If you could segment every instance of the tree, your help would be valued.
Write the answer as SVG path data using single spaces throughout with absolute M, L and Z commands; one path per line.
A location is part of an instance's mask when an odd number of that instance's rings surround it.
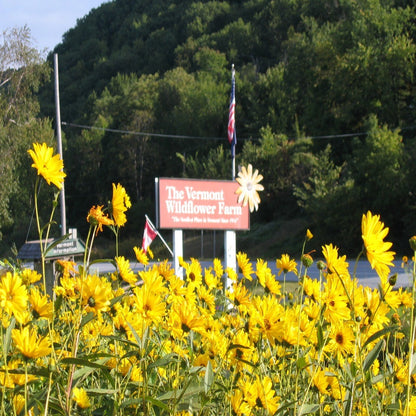
M 349 174 L 347 164 L 337 165 L 333 162 L 332 147 L 328 145 L 325 149 L 311 157 L 312 167 L 308 178 L 305 178 L 301 184 L 294 184 L 293 193 L 297 200 L 299 205 L 304 211 L 308 218 L 310 226 L 316 238 L 317 245 L 331 242 L 346 250 L 356 250 L 359 233 L 359 224 L 361 212 L 356 198 L 359 191 L 354 188 L 354 181 Z M 351 251 L 355 255 L 359 253 Z
M 367 137 L 362 141 L 355 139 L 354 144 L 354 149 L 351 162 L 351 174 L 359 191 L 356 202 L 363 212 L 370 210 L 381 215 L 383 219 L 390 227 L 393 232 L 389 233 L 395 238 L 402 233 L 404 227 L 402 219 L 405 215 L 405 210 L 408 206 L 408 183 L 406 179 L 408 172 L 408 165 L 403 140 L 398 129 L 390 130 L 387 125 L 380 126 L 377 117 L 372 114 L 367 123 Z
M 28 226 L 23 219 L 30 218 L 31 210 L 30 199 L 33 195 L 33 187 L 34 173 L 30 166 L 30 158 L 26 152 L 35 141 L 52 144 L 54 136 L 50 121 L 38 117 L 39 105 L 35 94 L 41 84 L 49 77 L 50 69 L 44 61 L 40 52 L 33 48 L 29 27 L 8 29 L 1 34 L 0 53 L 0 165 L 1 178 L 0 191 L 0 235 L 7 232 L 9 242 L 13 237 L 13 233 L 18 228 Z
M 269 127 L 261 130 L 262 137 L 258 143 L 250 141 L 244 143 L 241 159 L 241 164 L 246 165 L 250 163 L 262 174 L 264 178 L 262 182 L 265 190 L 262 194 L 262 219 L 267 221 L 278 218 L 293 218 L 298 211 L 297 202 L 293 195 L 293 185 L 302 183 L 308 176 L 312 166 L 313 158 L 311 153 L 312 147 L 312 141 L 309 139 L 289 140 L 285 135 L 275 135 Z

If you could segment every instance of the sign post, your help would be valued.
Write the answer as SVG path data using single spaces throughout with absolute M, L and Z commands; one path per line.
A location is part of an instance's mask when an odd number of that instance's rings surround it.
M 225 267 L 232 269 L 236 271 L 237 266 L 236 261 L 236 232 L 234 231 L 226 230 L 224 236 L 224 247 L 225 263 Z M 229 290 L 231 289 L 231 279 L 227 278 L 226 281 L 226 289 Z
M 183 278 L 183 267 L 180 266 L 179 262 L 179 258 L 184 256 L 183 255 L 183 230 L 181 229 L 177 229 L 173 230 L 173 247 L 174 257 L 173 255 L 174 263 L 174 268 L 176 276 Z

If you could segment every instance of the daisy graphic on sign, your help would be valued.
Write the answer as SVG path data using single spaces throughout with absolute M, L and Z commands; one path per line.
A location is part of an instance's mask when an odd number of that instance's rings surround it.
M 249 205 L 250 212 L 257 211 L 258 209 L 258 205 L 260 202 L 260 198 L 258 192 L 264 190 L 264 186 L 259 183 L 264 177 L 259 173 L 257 169 L 253 172 L 253 168 L 250 163 L 247 168 L 243 166 L 239 172 L 236 180 L 240 185 L 236 192 L 237 195 L 239 195 L 238 199 L 238 203 L 243 203 L 243 206 Z

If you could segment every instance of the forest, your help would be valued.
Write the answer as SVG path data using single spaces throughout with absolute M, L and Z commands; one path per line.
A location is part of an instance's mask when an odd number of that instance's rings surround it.
M 105 3 L 77 21 L 77 25 L 64 34 L 62 41 L 45 57 L 32 46 L 30 28 L 17 28 L 4 32 L 0 44 L 0 145 L 1 153 L 0 214 L 1 252 L 6 253 L 34 236 L 33 217 L 33 182 L 27 150 L 34 140 L 56 145 L 53 55 L 58 54 L 61 116 L 64 142 L 65 187 L 68 223 L 84 234 L 87 229 L 86 216 L 91 205 L 106 204 L 110 196 L 112 183 L 122 183 L 130 196 L 133 205 L 122 237 L 141 239 L 145 214 L 154 216 L 154 177 L 173 177 L 231 179 L 231 158 L 227 135 L 228 110 L 231 85 L 231 65 L 236 69 L 236 119 L 237 139 L 236 162 L 239 167 L 251 163 L 264 177 L 259 210 L 251 215 L 251 229 L 287 229 L 289 224 L 300 224 L 294 237 L 301 243 L 306 227 L 313 231 L 316 248 L 331 241 L 353 256 L 360 252 L 360 222 L 362 214 L 371 209 L 390 228 L 389 237 L 398 253 L 407 254 L 409 238 L 416 233 L 416 194 L 415 183 L 416 157 L 415 6 L 413 0 L 244 0 L 213 1 L 175 0 L 114 0 Z M 284 238 L 281 231 L 261 236 L 271 242 L 261 256 L 279 256 Z M 245 235 L 237 235 L 242 247 L 252 256 L 258 255 L 255 242 Z M 40 215 L 49 213 L 48 189 L 41 189 L 45 203 Z

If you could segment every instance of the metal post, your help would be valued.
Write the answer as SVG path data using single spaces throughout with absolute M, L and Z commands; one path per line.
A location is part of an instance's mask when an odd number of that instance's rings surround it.
M 60 107 L 59 92 L 59 79 L 58 60 L 58 56 L 55 52 L 54 57 L 54 67 L 55 89 L 55 95 L 56 117 L 56 130 L 58 146 L 58 151 L 62 160 L 63 160 L 63 151 L 62 146 L 61 127 Z M 61 236 L 66 235 L 66 214 L 65 191 L 65 187 L 63 182 L 60 194 L 60 201 L 61 223 Z
M 177 229 L 173 230 L 173 241 L 174 263 L 174 267 L 176 276 L 183 278 L 183 268 L 180 266 L 179 261 L 179 257 L 183 257 L 183 230 L 181 229 Z

